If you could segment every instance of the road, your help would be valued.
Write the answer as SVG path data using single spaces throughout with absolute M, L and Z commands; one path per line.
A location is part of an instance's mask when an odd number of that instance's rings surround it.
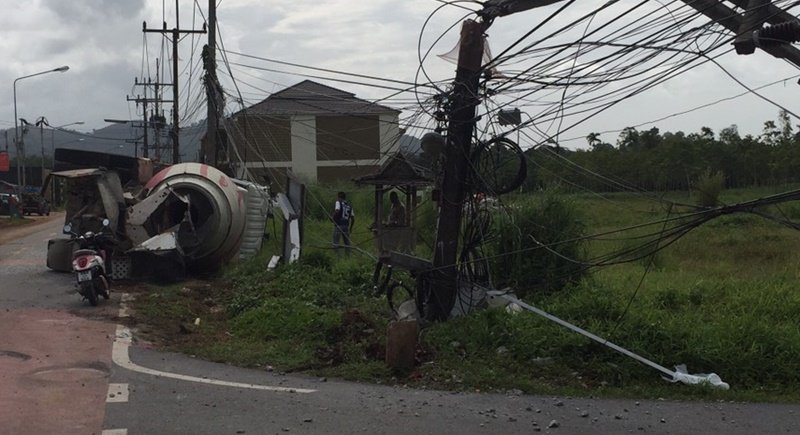
M 708 434 L 797 433 L 800 429 L 800 405 L 613 400 L 507 395 L 454 393 L 352 383 L 232 367 L 147 348 L 126 328 L 126 298 L 117 293 L 94 309 L 72 291 L 72 276 L 48 271 L 44 266 L 46 240 L 56 235 L 60 226 L 57 221 L 39 227 L 35 233 L 0 245 L 0 434 L 269 434 L 299 433 L 304 434 L 506 434 L 513 433 L 594 434 L 639 433 Z

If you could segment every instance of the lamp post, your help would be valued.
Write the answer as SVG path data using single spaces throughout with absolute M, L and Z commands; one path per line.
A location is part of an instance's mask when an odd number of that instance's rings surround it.
M 17 162 L 18 182 L 24 189 L 25 181 L 24 144 L 20 142 L 19 138 L 18 129 L 16 93 L 16 86 L 17 82 L 24 79 L 33 77 L 53 72 L 65 72 L 69 70 L 69 66 L 62 66 L 57 68 L 32 74 L 20 77 L 14 80 L 13 85 L 14 112 L 15 130 L 15 144 L 17 148 Z

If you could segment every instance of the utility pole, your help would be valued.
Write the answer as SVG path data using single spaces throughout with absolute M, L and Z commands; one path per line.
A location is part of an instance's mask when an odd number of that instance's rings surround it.
M 441 278 L 433 290 L 426 314 L 429 320 L 446 320 L 453 306 L 457 292 L 458 280 L 457 257 L 460 234 L 463 206 L 467 193 L 466 183 L 469 172 L 469 157 L 471 153 L 471 144 L 475 121 L 476 108 L 480 102 L 478 97 L 484 41 L 483 34 L 488 25 L 467 19 L 462 25 L 459 54 L 446 139 L 444 170 L 439 203 L 439 213 L 433 265 L 435 270 L 439 271 Z
M 138 157 L 138 144 L 140 143 L 139 139 L 126 139 L 125 142 L 134 144 L 134 157 Z M 146 128 L 146 124 L 144 124 L 145 126 L 145 136 L 143 136 L 145 139 L 146 142 L 146 132 L 147 132 Z
M 765 0 L 731 0 L 735 5 L 746 10 L 745 14 L 740 14 L 722 1 L 712 0 L 682 0 L 686 4 L 737 35 L 734 45 L 738 54 L 743 55 L 752 54 L 757 46 L 776 58 L 783 58 L 800 68 L 800 50 L 783 41 L 773 37 L 764 37 L 759 41 L 758 34 L 767 31 L 761 27 L 766 21 L 776 28 L 783 24 L 797 25 L 800 21 L 785 10 Z
M 178 64 L 178 43 L 182 34 L 195 34 L 206 33 L 205 22 L 202 30 L 181 30 L 179 26 L 179 0 L 175 0 L 176 22 L 176 26 L 172 29 L 168 31 L 166 22 L 163 23 L 162 29 L 148 29 L 145 21 L 143 24 L 143 32 L 148 33 L 160 33 L 164 35 L 171 34 L 173 51 L 172 56 L 173 78 L 172 82 L 173 90 L 173 109 L 172 113 L 173 121 L 172 129 L 171 133 L 173 146 L 172 151 L 172 164 L 180 163 L 179 138 L 179 94 L 178 77 L 179 73 Z
M 771 0 L 728 0 L 727 2 L 745 11 L 741 14 L 721 0 L 681 0 L 686 4 L 736 35 L 734 44 L 737 54 L 744 55 L 752 54 L 757 47 L 777 58 L 785 59 L 800 68 L 800 50 L 788 44 L 789 40 L 782 40 L 771 35 L 763 35 L 759 42 L 758 33 L 768 29 L 763 29 L 763 24 L 768 23 L 772 25 L 773 31 L 785 34 L 787 27 L 800 25 L 800 20 L 788 11 L 776 5 Z M 487 0 L 484 4 L 483 12 L 487 12 L 493 16 L 502 16 L 528 9 L 561 2 L 562 0 Z M 788 33 L 795 33 L 794 40 L 800 40 L 800 27 Z M 777 27 L 782 25 L 786 27 L 781 29 Z
M 490 26 L 495 18 L 556 3 L 562 0 L 489 0 L 483 3 L 484 9 L 478 12 L 481 21 L 465 20 L 461 32 L 458 62 L 448 119 L 444 167 L 441 189 L 433 266 L 434 273 L 432 286 L 424 316 L 429 320 L 447 320 L 457 297 L 459 281 L 457 264 L 463 207 L 468 193 L 467 183 L 471 169 L 469 158 L 472 150 L 471 141 L 476 122 L 476 108 L 480 103 L 479 88 L 482 71 L 482 59 L 484 48 L 484 33 Z
M 160 103 L 161 95 L 160 86 L 169 86 L 166 84 L 160 83 L 161 78 L 160 73 L 160 61 L 157 57 L 156 62 L 156 75 L 155 92 L 154 117 L 155 121 L 153 125 L 155 134 L 155 143 L 154 154 L 160 162 L 161 158 L 161 127 L 162 125 L 161 121 L 162 117 L 160 114 Z
M 144 96 L 144 101 L 142 105 L 143 109 L 143 119 L 142 123 L 143 133 L 143 158 L 149 158 L 148 125 L 148 112 L 147 95 L 148 87 L 150 84 L 150 78 L 147 83 L 142 83 Z M 135 152 L 134 157 L 138 157 L 138 140 L 135 143 Z M 141 85 L 138 83 L 138 79 L 135 79 L 135 86 Z M 138 100 L 137 105 L 138 107 Z
M 148 82 L 140 82 L 135 78 L 135 86 L 143 86 L 144 97 L 138 96 L 135 98 L 127 97 L 127 101 L 134 101 L 137 105 L 142 104 L 143 110 L 143 120 L 140 126 L 135 125 L 131 122 L 133 127 L 143 127 L 143 157 L 149 158 L 149 141 L 148 126 L 151 120 L 148 117 L 148 104 L 154 103 L 158 114 L 158 104 L 162 102 L 174 102 L 171 100 L 161 100 L 156 93 L 155 98 L 148 98 L 148 87 L 153 86 L 158 89 L 159 85 L 164 86 L 169 85 L 157 82 L 153 82 L 148 78 Z M 161 157 L 159 152 L 158 143 L 154 151 L 154 159 L 160 161 Z M 159 122 L 156 114 L 156 123 Z M 138 155 L 138 149 L 134 152 Z M 158 130 L 155 135 L 158 136 Z
M 41 156 L 41 184 L 44 188 L 45 170 L 45 159 L 44 142 L 44 138 L 43 127 L 47 122 L 46 118 L 42 116 L 38 122 L 40 129 L 40 134 Z
M 201 162 L 210 164 L 216 167 L 220 165 L 219 157 L 220 151 L 223 146 L 219 133 L 219 121 L 223 113 L 223 105 L 222 94 L 217 75 L 216 66 L 216 0 L 209 0 L 208 43 L 203 50 L 203 62 L 206 73 L 205 81 L 207 97 L 207 120 L 206 149 L 201 151 Z

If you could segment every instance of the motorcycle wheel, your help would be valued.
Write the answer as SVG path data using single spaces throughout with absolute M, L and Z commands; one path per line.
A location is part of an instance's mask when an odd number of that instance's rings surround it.
M 96 289 L 94 283 L 88 283 L 84 288 L 84 296 L 89 302 L 93 306 L 98 306 L 98 297 Z

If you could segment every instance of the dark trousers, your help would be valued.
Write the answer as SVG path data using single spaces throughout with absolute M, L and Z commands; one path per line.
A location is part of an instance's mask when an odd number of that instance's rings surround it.
M 349 226 L 347 225 L 338 225 L 338 224 L 334 226 L 333 235 L 333 245 L 338 255 L 342 255 L 342 252 L 349 256 L 351 251 L 350 247 L 351 243 L 350 239 Z

